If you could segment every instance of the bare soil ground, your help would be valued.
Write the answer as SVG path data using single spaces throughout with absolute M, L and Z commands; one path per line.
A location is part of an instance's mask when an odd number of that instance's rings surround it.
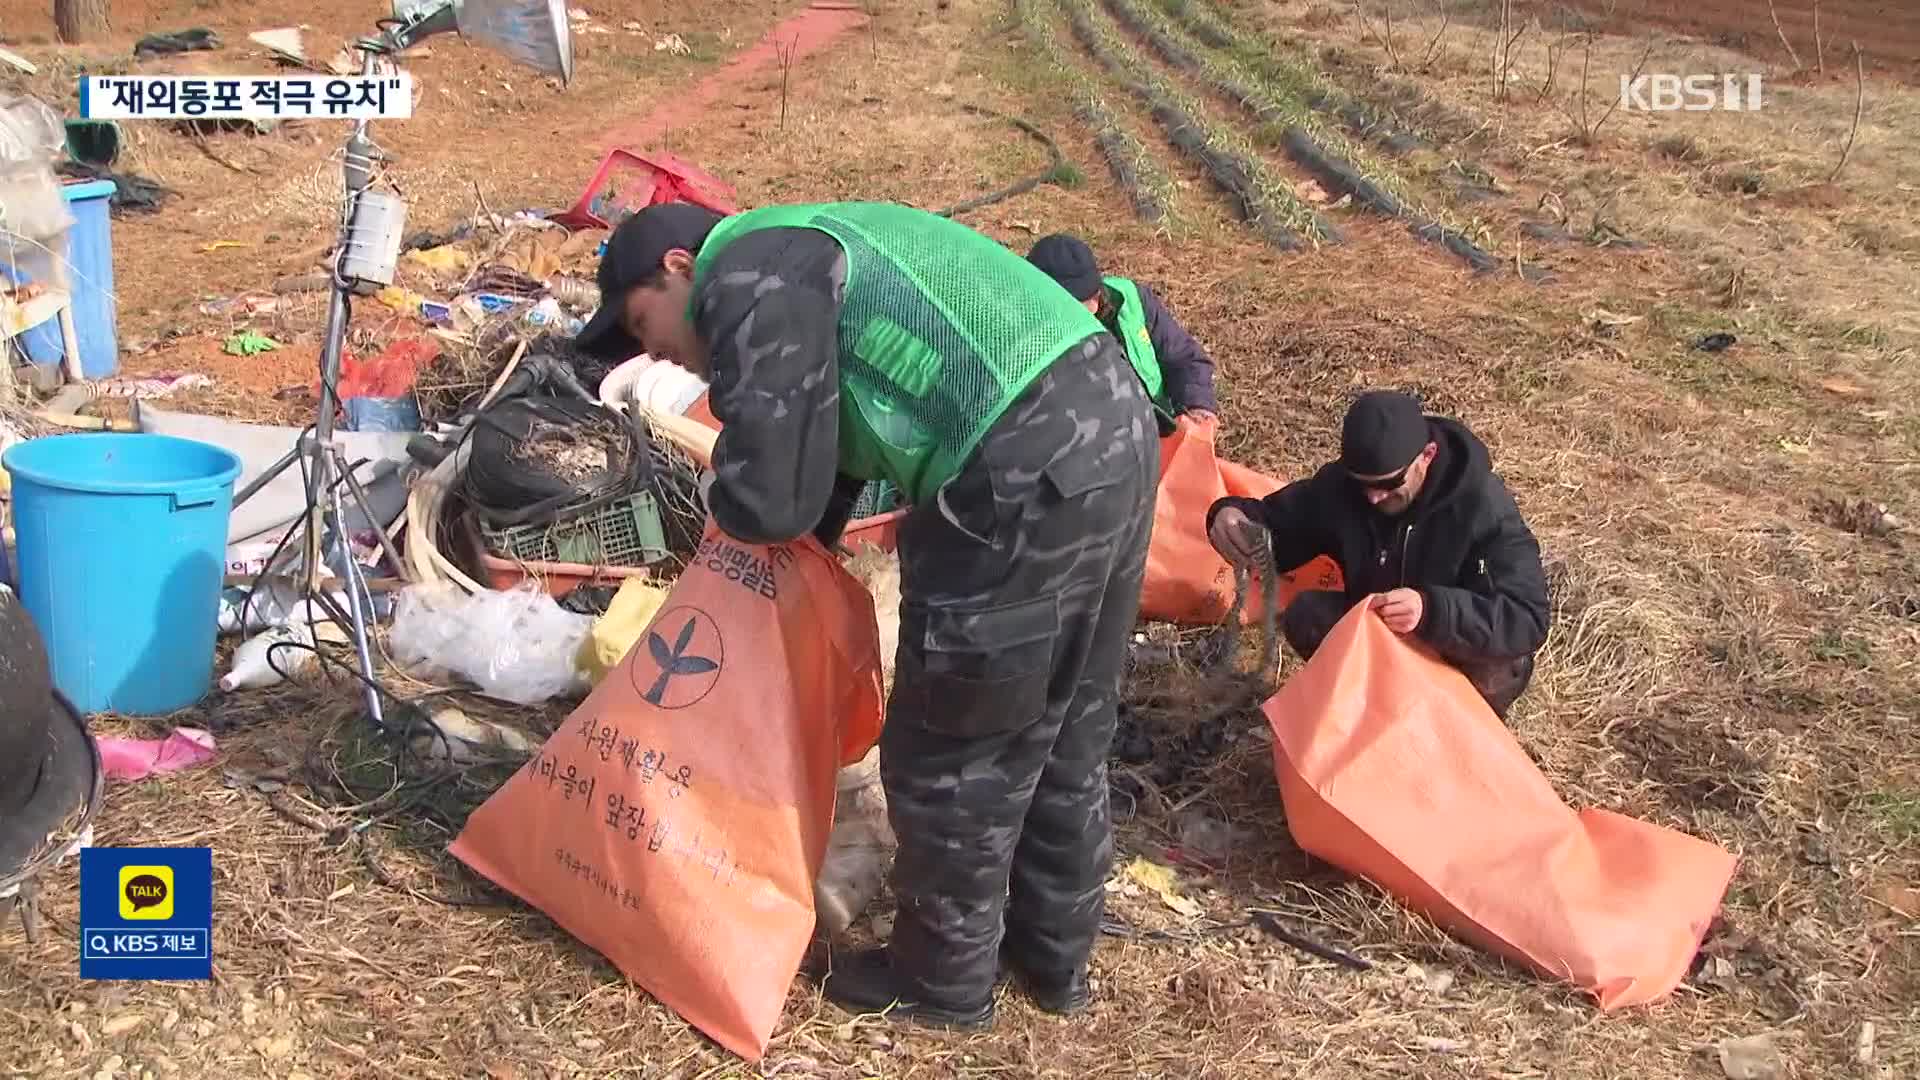
M 1577 0 L 1568 6 L 1617 20 L 1613 27 L 1657 25 L 1678 30 L 1717 44 L 1752 52 L 1791 66 L 1792 56 L 1814 72 L 1821 70 L 1823 52 L 1827 71 L 1848 68 L 1854 43 L 1889 75 L 1910 80 L 1920 76 L 1920 12 L 1906 4 L 1881 0 L 1709 0 L 1681 5 L 1656 0 Z
M 1237 221 L 1204 173 L 1077 43 L 1054 2 L 882 3 L 871 24 L 791 71 L 770 70 L 662 142 L 739 186 L 741 203 L 867 197 L 944 207 L 1046 166 L 1038 146 L 967 103 L 1024 116 L 1058 139 L 1076 174 L 964 219 L 1020 251 L 1057 228 L 1082 232 L 1112 267 L 1155 284 L 1218 361 L 1228 456 L 1289 477 L 1331 454 L 1344 401 L 1361 386 L 1412 388 L 1483 435 L 1548 553 L 1557 618 L 1536 682 L 1511 719 L 1516 734 L 1570 804 L 1610 808 L 1713 839 L 1741 857 L 1708 965 L 1662 1005 L 1603 1016 L 1576 992 L 1505 967 L 1299 852 L 1288 839 L 1260 718 L 1235 715 L 1222 745 L 1196 756 L 1196 808 L 1234 830 L 1228 859 L 1179 872 L 1204 915 L 1188 920 L 1122 879 L 1111 894 L 1113 914 L 1147 934 L 1106 939 L 1095 959 L 1099 1001 L 1087 1017 L 1056 1022 L 1009 995 L 994 1032 L 970 1037 L 904 1032 L 839 1013 L 798 980 L 769 1058 L 757 1071 L 721 1052 L 537 913 L 502 905 L 443 852 L 458 812 L 383 823 L 343 842 L 325 829 L 362 820 L 299 782 L 271 795 L 221 767 L 111 788 L 98 842 L 215 846 L 217 979 L 210 987 L 78 982 L 74 877 L 50 883 L 53 933 L 37 945 L 0 930 L 0 1070 L 21 1075 L 517 1076 L 1496 1076 L 1720 1077 L 1720 1040 L 1771 1035 L 1783 1078 L 1920 1075 L 1920 674 L 1920 582 L 1908 523 L 1919 513 L 1920 419 L 1914 371 L 1920 251 L 1920 95 L 1896 79 L 1870 76 L 1845 167 L 1833 175 L 1856 115 L 1851 78 L 1795 80 L 1756 113 L 1606 113 L 1614 85 L 1648 47 L 1634 24 L 1590 41 L 1560 27 L 1522 39 L 1503 101 L 1493 95 L 1491 3 L 1393 18 L 1393 31 L 1339 3 L 1189 0 L 1191 6 L 1402 122 L 1423 144 L 1375 164 L 1462 223 L 1506 268 L 1481 277 L 1391 220 L 1315 201 L 1345 242 L 1286 256 Z M 543 87 L 456 41 L 417 64 L 426 119 L 386 126 L 419 227 L 452 225 L 475 208 L 569 203 L 597 159 L 594 142 L 754 40 L 792 5 L 586 5 L 610 35 L 587 35 L 575 89 Z M 204 297 L 266 287 L 327 236 L 337 130 L 211 139 L 222 166 L 179 135 L 135 127 L 134 167 L 184 192 L 159 215 L 115 221 L 123 337 L 181 338 L 155 365 L 192 366 L 229 323 L 199 311 Z M 223 728 L 223 766 L 258 773 L 339 752 L 347 692 L 305 687 L 240 697 L 194 719 Z M 376 5 L 123 3 L 118 57 L 136 32 L 206 23 L 228 35 L 302 20 L 342 37 L 377 15 Z M 1200 126 L 1291 191 L 1309 179 L 1238 105 L 1116 28 L 1154 73 L 1192 97 Z M 1075 75 L 1169 175 L 1170 219 L 1138 223 L 1076 108 Z M 1302 955 L 1239 923 L 1250 906 L 1284 909 L 1375 965 L 1360 974 Z M 1192 844 L 1182 813 L 1148 799 L 1122 829 L 1123 858 Z M 1759 61 L 1708 41 L 1659 37 L 1648 70 L 1748 70 Z M 81 54 L 17 41 L 47 31 L 40 5 L 0 0 L 8 43 L 64 77 Z M 1177 671 L 1143 675 L 1130 690 L 1143 715 L 1176 731 L 1191 718 L 1144 704 L 1196 689 Z M 284 315 L 287 333 L 317 334 L 318 310 Z M 687 58 L 652 48 L 668 32 L 697 45 Z M 1208 45 L 1175 19 L 1188 49 L 1249 62 Z M 1036 20 L 1053 29 L 1051 56 L 1023 31 Z M 1736 337 L 1725 352 L 1694 348 L 1710 332 Z M 1512 263 L 1545 268 L 1552 282 L 1527 284 Z M 1173 19 L 1181 4 L 1132 0 Z

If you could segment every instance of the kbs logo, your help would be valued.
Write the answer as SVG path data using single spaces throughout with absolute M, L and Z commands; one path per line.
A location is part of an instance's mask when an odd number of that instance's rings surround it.
M 1754 73 L 1743 76 L 1734 74 L 1712 75 L 1643 74 L 1636 78 L 1621 74 L 1619 104 L 1626 109 L 1641 111 L 1758 111 L 1763 105 L 1763 84 L 1761 74 Z
M 167 866 L 143 866 L 129 865 L 119 868 L 119 914 L 122 919 L 166 921 L 172 918 L 174 913 L 174 869 Z

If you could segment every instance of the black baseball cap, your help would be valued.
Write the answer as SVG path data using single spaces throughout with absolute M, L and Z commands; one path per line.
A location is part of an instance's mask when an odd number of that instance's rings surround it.
M 1028 256 L 1029 261 L 1063 286 L 1078 300 L 1083 302 L 1097 295 L 1102 285 L 1102 278 L 1093 252 L 1082 240 L 1069 234 L 1059 233 L 1044 237 L 1035 243 Z
M 1349 474 L 1361 477 L 1373 477 L 1389 475 L 1410 465 L 1431 439 L 1430 426 L 1418 400 L 1407 394 L 1389 391 L 1373 391 L 1361 395 L 1348 410 L 1343 426 L 1341 464 Z
M 640 346 L 621 324 L 627 293 L 659 272 L 665 255 L 675 249 L 697 252 L 723 215 L 692 203 L 674 202 L 646 207 L 619 224 L 609 236 L 596 273 L 601 305 L 575 339 L 577 349 L 602 360 L 625 360 L 642 351 Z

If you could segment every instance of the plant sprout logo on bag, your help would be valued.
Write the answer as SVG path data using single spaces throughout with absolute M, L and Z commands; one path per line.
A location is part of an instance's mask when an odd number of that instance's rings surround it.
M 635 660 L 630 669 L 630 679 L 647 703 L 666 710 L 679 710 L 697 704 L 707 696 L 719 680 L 724 662 L 724 643 L 716 623 L 707 613 L 695 607 L 679 606 L 660 613 L 647 633 L 646 656 Z

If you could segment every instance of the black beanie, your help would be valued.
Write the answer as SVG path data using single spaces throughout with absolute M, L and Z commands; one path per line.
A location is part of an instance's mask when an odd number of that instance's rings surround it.
M 1028 256 L 1029 261 L 1068 290 L 1076 300 L 1085 301 L 1097 295 L 1102 285 L 1102 278 L 1092 251 L 1083 241 L 1069 234 L 1060 233 L 1047 236 L 1036 242 Z
M 1429 423 L 1416 399 L 1406 394 L 1388 391 L 1373 391 L 1360 396 L 1347 412 L 1343 427 L 1341 463 L 1348 473 L 1361 477 L 1377 477 L 1389 475 L 1409 465 L 1424 449 L 1431 438 Z

